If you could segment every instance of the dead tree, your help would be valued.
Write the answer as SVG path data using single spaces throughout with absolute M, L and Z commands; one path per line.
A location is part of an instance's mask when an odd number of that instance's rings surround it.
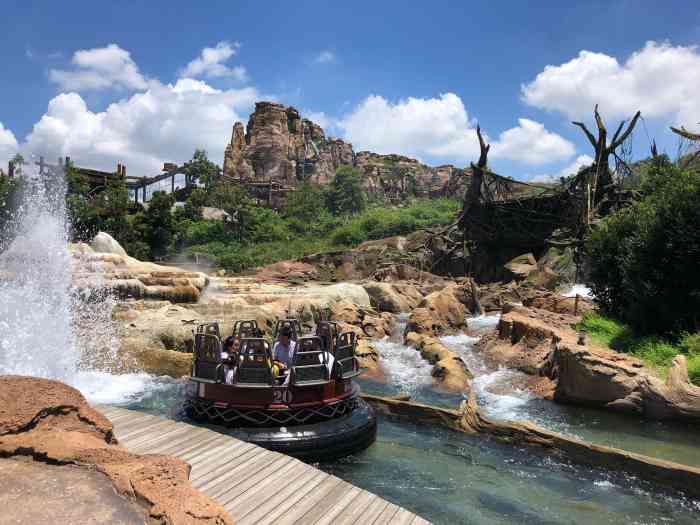
M 589 226 L 596 206 L 603 198 L 609 190 L 612 184 L 612 174 L 609 167 L 609 157 L 615 154 L 615 150 L 623 144 L 631 134 L 641 114 L 640 110 L 636 113 L 623 131 L 626 121 L 621 121 L 609 144 L 607 140 L 607 130 L 598 110 L 597 103 L 594 109 L 594 116 L 598 132 L 597 138 L 590 132 L 583 122 L 571 122 L 582 129 L 595 151 L 595 161 L 593 169 L 589 170 L 587 179 L 584 184 L 586 196 L 583 221 L 585 228 Z
M 477 125 L 477 135 L 480 147 L 480 156 L 477 164 L 471 163 L 471 167 L 472 173 L 469 187 L 465 193 L 463 201 L 463 206 L 460 221 L 461 226 L 464 228 L 466 218 L 470 211 L 479 205 L 482 197 L 481 192 L 487 165 L 488 155 L 490 148 L 490 144 L 486 144 L 482 136 L 479 125 Z
M 682 126 L 680 128 L 670 127 L 671 131 L 685 139 L 695 142 L 700 142 L 700 134 L 692 133 L 688 131 Z

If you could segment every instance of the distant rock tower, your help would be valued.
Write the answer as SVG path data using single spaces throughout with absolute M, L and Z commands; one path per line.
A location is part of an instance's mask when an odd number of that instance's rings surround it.
M 298 111 L 294 108 L 271 102 L 256 102 L 255 110 L 250 117 L 244 134 L 242 122 L 234 123 L 231 140 L 225 150 L 223 174 L 242 180 L 253 182 L 275 182 L 287 187 L 292 187 L 304 180 L 324 184 L 329 182 L 340 165 L 354 165 L 354 153 L 350 144 L 339 139 L 327 139 L 323 129 L 315 123 L 307 119 L 302 119 Z

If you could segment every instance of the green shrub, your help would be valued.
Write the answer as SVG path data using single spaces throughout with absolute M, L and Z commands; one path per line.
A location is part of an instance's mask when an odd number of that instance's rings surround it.
M 340 246 L 354 246 L 367 240 L 367 233 L 362 229 L 360 225 L 355 223 L 356 224 L 348 224 L 340 227 L 335 230 L 330 237 L 333 245 Z
M 605 312 L 633 326 L 639 332 L 668 334 L 695 328 L 700 310 L 700 273 L 697 268 L 700 252 L 700 174 L 680 171 L 662 158 L 656 163 L 643 182 L 642 187 L 645 196 L 637 202 L 605 219 L 586 241 L 586 249 L 591 265 L 591 285 L 597 300 Z

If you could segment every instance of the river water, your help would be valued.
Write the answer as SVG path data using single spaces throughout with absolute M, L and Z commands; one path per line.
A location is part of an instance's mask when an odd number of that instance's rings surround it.
M 532 449 L 520 449 L 494 442 L 486 438 L 380 418 L 377 442 L 364 452 L 319 467 L 418 513 L 435 523 L 605 523 L 697 523 L 700 503 L 677 494 L 661 491 L 623 474 L 577 466 L 555 460 Z M 110 318 L 112 304 L 108 297 L 79 295 L 71 284 L 75 261 L 67 250 L 66 220 L 61 187 L 48 187 L 40 177 L 17 214 L 17 237 L 0 255 L 0 317 L 0 374 L 21 374 L 58 379 L 79 388 L 92 403 L 113 404 L 176 418 L 182 397 L 183 382 L 141 374 L 115 374 L 116 332 Z M 472 350 L 476 338 L 460 336 L 442 339 L 463 356 L 473 373 L 480 403 L 491 416 L 504 419 L 525 419 L 584 438 L 668 458 L 698 462 L 690 439 L 693 430 L 565 407 L 542 401 L 515 387 L 521 379 L 516 372 L 488 368 Z M 400 344 L 400 325 L 393 337 L 378 343 L 387 377 L 385 382 L 360 381 L 364 390 L 381 394 L 408 392 L 414 399 L 454 408 L 462 398 L 436 391 L 432 386 L 429 366 L 416 351 Z M 497 318 L 483 317 L 469 321 L 475 331 L 493 326 Z

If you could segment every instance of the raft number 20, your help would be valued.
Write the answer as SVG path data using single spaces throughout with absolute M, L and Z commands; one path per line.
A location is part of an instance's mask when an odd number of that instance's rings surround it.
M 273 403 L 281 403 L 288 404 L 292 402 L 292 394 L 290 390 L 285 388 L 286 389 L 273 389 Z

